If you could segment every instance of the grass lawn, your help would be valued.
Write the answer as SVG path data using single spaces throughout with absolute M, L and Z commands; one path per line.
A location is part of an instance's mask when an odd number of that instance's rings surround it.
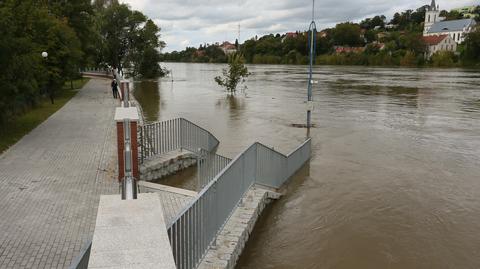
M 39 104 L 22 115 L 9 122 L 4 126 L 4 130 L 0 134 L 0 153 L 1 153 L 14 144 L 33 129 L 66 104 L 89 80 L 88 78 L 81 78 L 83 79 L 73 80 L 73 86 L 74 90 L 71 90 L 70 80 L 66 82 L 61 93 L 56 96 L 54 104 L 51 103 L 49 98 L 45 98 L 39 102 Z

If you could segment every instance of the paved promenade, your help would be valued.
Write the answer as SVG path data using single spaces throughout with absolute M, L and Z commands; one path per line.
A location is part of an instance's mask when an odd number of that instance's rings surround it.
M 116 164 L 114 121 L 113 121 L 115 102 L 112 98 L 108 80 L 92 79 L 69 103 L 17 143 L 0 157 L 0 268 L 66 268 L 79 253 L 84 244 L 92 238 L 100 195 L 119 193 L 118 184 L 114 179 Z

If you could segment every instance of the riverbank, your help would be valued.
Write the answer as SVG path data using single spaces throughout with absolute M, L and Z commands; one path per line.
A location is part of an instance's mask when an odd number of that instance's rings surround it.
M 23 137 L 47 119 L 65 105 L 90 79 L 88 78 L 82 78 L 73 81 L 71 85 L 70 81 L 66 82 L 60 94 L 56 96 L 54 104 L 51 104 L 50 99 L 44 98 L 35 106 L 13 120 L 8 122 L 2 127 L 3 131 L 0 132 L 0 154 L 20 140 Z
M 323 55 L 317 56 L 314 66 L 322 67 L 323 66 L 362 66 L 376 68 L 423 68 L 427 69 L 440 68 L 460 68 L 477 70 L 480 69 L 480 64 L 463 64 L 452 62 L 447 58 L 441 58 L 431 63 L 426 63 L 425 60 L 415 58 L 415 59 L 396 59 L 389 58 L 389 61 L 379 62 L 380 61 L 384 61 L 380 58 L 374 57 L 369 58 L 369 57 L 358 56 L 352 57 L 340 54 L 341 55 Z M 304 61 L 292 63 L 285 63 L 281 61 L 262 61 L 247 63 L 247 65 L 268 65 L 297 66 L 308 65 L 308 60 L 306 57 Z M 190 64 L 211 64 L 209 63 L 199 62 L 169 61 L 164 61 L 163 64 L 169 63 Z M 228 64 L 225 62 L 217 62 L 212 64 Z

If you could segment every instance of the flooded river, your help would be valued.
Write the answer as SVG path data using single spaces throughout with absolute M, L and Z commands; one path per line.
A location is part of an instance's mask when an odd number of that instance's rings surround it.
M 316 67 L 314 77 L 319 83 L 314 85 L 315 110 L 312 118 L 317 127 L 310 132 L 313 139 L 313 157 L 309 165 L 301 170 L 288 185 L 286 195 L 267 209 L 256 226 L 251 238 L 236 268 L 480 268 L 480 74 L 476 71 L 449 69 L 399 69 L 355 67 Z M 295 123 L 305 123 L 306 66 L 248 66 L 252 73 L 247 82 L 248 90 L 231 97 L 216 85 L 213 78 L 221 73 L 222 65 L 167 63 L 166 68 L 173 70 L 173 83 L 170 78 L 135 83 L 135 96 L 142 105 L 147 121 L 184 117 L 210 130 L 221 141 L 219 153 L 232 158 L 256 140 L 287 153 L 306 138 L 306 130 L 290 127 Z

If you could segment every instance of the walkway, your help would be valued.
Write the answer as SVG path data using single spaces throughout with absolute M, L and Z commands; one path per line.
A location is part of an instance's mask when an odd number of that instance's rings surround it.
M 118 193 L 118 184 L 115 180 L 115 137 L 113 120 L 115 103 L 111 96 L 108 80 L 92 79 L 69 103 L 30 133 L 0 157 L 0 268 L 66 268 L 79 253 L 84 244 L 92 238 L 100 195 Z

